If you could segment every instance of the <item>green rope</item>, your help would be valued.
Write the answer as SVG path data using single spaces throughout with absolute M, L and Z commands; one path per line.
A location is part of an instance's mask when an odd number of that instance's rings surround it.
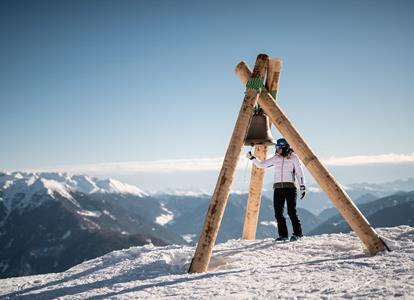
M 247 82 L 246 87 L 247 89 L 251 89 L 256 90 L 259 94 L 261 91 L 264 87 L 263 81 L 256 77 L 253 77 Z

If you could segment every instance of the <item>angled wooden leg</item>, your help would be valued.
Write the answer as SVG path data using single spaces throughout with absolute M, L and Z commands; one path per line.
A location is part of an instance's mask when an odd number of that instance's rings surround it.
M 227 202 L 230 190 L 234 177 L 236 167 L 253 113 L 253 109 L 257 102 L 258 92 L 255 88 L 247 88 L 245 95 L 227 151 L 223 163 L 216 185 L 200 236 L 192 262 L 190 266 L 189 272 L 194 273 L 198 273 L 207 271 L 218 232 Z M 261 54 L 257 57 L 255 66 L 251 77 L 252 86 L 259 86 L 258 83 L 263 84 L 263 80 L 266 72 L 268 58 L 267 55 Z
M 264 169 L 260 169 L 253 165 L 252 167 L 251 178 L 247 203 L 246 207 L 242 238 L 248 240 L 252 240 L 256 239 L 256 234 L 260 208 L 265 171 Z M 279 79 L 281 68 L 281 60 L 273 59 L 269 59 L 269 63 L 267 71 L 266 89 L 276 96 L 279 83 Z M 255 145 L 255 155 L 258 159 L 262 160 L 266 159 L 268 145 Z
M 243 229 L 242 238 L 246 240 L 252 240 L 256 239 L 256 234 L 259 215 L 261 200 L 261 195 L 263 186 L 264 174 L 265 169 L 260 169 L 253 165 L 252 167 L 251 178 L 248 197 L 247 204 L 245 212 L 245 216 Z M 255 155 L 258 159 L 262 160 L 266 159 L 267 149 L 267 145 L 255 145 Z
M 265 90 L 263 90 L 260 95 L 258 102 L 265 112 L 282 135 L 287 139 L 289 143 L 295 150 L 295 152 L 324 191 L 350 226 L 365 245 L 369 253 L 372 255 L 385 250 L 385 245 L 378 235 L 344 190 L 320 161 L 288 118 L 276 102 L 272 95 Z M 237 76 L 241 77 L 248 76 L 248 68 L 243 61 L 237 66 L 236 71 L 245 73 Z

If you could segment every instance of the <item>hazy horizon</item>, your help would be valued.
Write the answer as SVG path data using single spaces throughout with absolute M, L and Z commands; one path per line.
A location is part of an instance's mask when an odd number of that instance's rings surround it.
M 4 169 L 4 171 L 41 172 L 57 172 L 73 174 L 83 174 L 104 179 L 111 178 L 134 185 L 146 191 L 156 191 L 169 189 L 176 190 L 213 191 L 221 166 L 223 157 L 207 159 L 170 160 L 112 163 L 77 165 L 30 169 Z M 359 157 L 359 161 L 354 157 L 330 158 L 321 160 L 341 184 L 346 185 L 360 183 L 380 184 L 414 177 L 414 153 L 410 156 L 399 156 L 400 162 L 396 164 L 396 158 L 391 155 L 385 156 Z M 250 182 L 251 162 L 241 156 L 237 169 L 232 188 L 234 190 L 247 190 Z M 273 171 L 270 167 L 265 174 L 265 184 L 272 182 Z M 315 181 L 306 169 L 305 172 L 307 185 L 316 185 Z

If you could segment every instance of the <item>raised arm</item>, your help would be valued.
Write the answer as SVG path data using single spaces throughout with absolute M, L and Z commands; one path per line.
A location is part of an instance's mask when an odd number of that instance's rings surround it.
M 253 158 L 252 161 L 258 169 L 259 168 L 265 168 L 272 167 L 274 164 L 274 156 L 270 158 L 265 160 L 261 161 L 256 158 Z

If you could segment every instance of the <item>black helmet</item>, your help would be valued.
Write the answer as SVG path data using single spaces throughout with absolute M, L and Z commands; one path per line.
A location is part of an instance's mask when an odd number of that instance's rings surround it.
M 290 145 L 288 143 L 285 138 L 282 138 L 278 139 L 275 146 L 276 146 L 276 150 L 280 148 L 285 149 L 286 151 L 290 149 Z

